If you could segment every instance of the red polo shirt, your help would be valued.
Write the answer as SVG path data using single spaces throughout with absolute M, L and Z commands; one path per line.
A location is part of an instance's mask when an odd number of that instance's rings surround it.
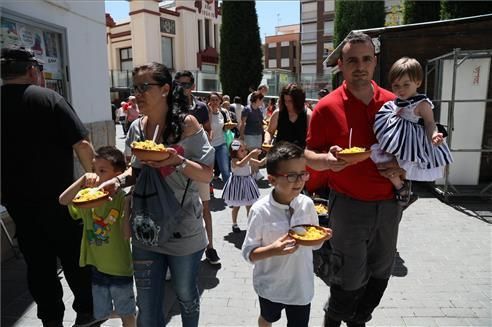
M 352 146 L 370 148 L 372 144 L 377 143 L 373 130 L 375 115 L 385 102 L 397 98 L 394 94 L 380 87 L 373 81 L 374 96 L 370 103 L 366 105 L 350 93 L 345 82 L 338 88 L 322 99 L 316 106 L 311 118 L 307 139 L 307 148 L 319 152 L 328 152 L 331 145 L 337 145 L 343 148 L 349 148 L 349 131 L 352 127 Z M 338 192 L 359 200 L 368 201 L 384 200 L 394 198 L 393 186 L 390 181 L 379 174 L 371 158 L 357 164 L 347 167 L 338 173 L 330 170 L 322 172 L 314 172 L 307 186 L 310 191 L 327 182 L 330 188 Z

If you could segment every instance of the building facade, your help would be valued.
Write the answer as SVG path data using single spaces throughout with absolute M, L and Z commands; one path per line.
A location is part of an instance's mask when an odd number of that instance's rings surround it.
M 313 0 L 301 0 L 300 16 L 301 24 L 301 37 L 300 66 L 301 79 L 306 83 L 311 80 L 314 84 L 321 85 L 326 81 L 330 82 L 330 70 L 323 65 L 323 62 L 334 49 L 333 41 L 334 37 L 335 4 L 336 0 L 325 0 L 321 1 Z M 386 18 L 385 26 L 393 26 L 402 24 L 403 20 L 403 1 L 397 0 L 385 0 Z
M 276 35 L 267 36 L 265 37 L 264 52 L 264 65 L 265 69 L 272 70 L 278 69 L 291 72 L 295 74 L 299 72 L 299 53 L 300 27 L 298 23 L 294 25 L 276 26 Z
M 130 8 L 128 20 L 115 23 L 109 14 L 106 15 L 108 60 L 112 81 L 113 91 L 121 91 L 131 85 L 130 72 L 134 66 L 154 61 L 163 63 L 173 71 L 184 70 L 189 70 L 195 73 L 197 89 L 204 90 L 215 90 L 219 89 L 218 73 L 220 37 L 221 15 L 217 0 L 206 0 L 188 1 L 184 0 L 166 1 L 151 0 L 153 1 L 129 1 Z M 117 95 L 112 93 L 113 98 Z

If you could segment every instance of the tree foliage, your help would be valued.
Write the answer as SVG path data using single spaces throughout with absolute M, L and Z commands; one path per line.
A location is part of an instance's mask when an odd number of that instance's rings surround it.
M 441 11 L 440 13 L 441 19 L 448 19 L 464 17 L 480 15 L 492 13 L 492 1 L 446 1 L 442 0 L 441 3 Z
M 415 1 L 405 0 L 403 6 L 404 4 L 403 17 L 403 24 L 410 24 L 423 22 L 434 21 L 438 21 L 440 18 L 440 13 L 441 5 L 440 1 Z
M 223 94 L 227 94 L 232 97 L 236 96 L 240 96 L 243 102 L 245 102 L 251 86 L 257 87 L 261 81 L 263 68 L 262 59 L 262 51 L 255 1 L 222 1 L 222 16 L 220 52 L 220 77 Z
M 336 0 L 335 16 L 334 39 L 334 47 L 341 43 L 350 31 L 378 27 L 383 27 L 385 23 L 385 5 L 384 1 L 368 1 Z

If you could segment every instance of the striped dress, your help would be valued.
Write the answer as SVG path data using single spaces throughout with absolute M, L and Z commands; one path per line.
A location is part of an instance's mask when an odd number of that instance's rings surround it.
M 249 206 L 256 202 L 260 195 L 258 187 L 255 181 L 251 175 L 251 168 L 248 162 L 247 164 L 242 167 L 238 167 L 232 168 L 232 172 L 224 187 L 222 197 L 228 206 L 232 206 L 236 207 L 243 206 Z
M 433 146 L 427 135 L 423 125 L 419 124 L 421 117 L 416 115 L 414 111 L 418 104 L 424 101 L 428 103 L 434 108 L 432 102 L 424 95 L 419 95 L 405 100 L 398 99 L 386 102 L 375 116 L 374 132 L 379 143 L 380 150 L 394 155 L 398 161 L 400 167 L 406 170 L 406 175 L 407 179 L 417 181 L 433 181 L 439 178 L 443 177 L 445 166 L 453 162 L 452 156 L 448 145 L 444 142 L 438 146 Z

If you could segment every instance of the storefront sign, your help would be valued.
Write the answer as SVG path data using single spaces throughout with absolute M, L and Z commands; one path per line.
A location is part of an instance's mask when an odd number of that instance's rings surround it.
M 44 76 L 46 80 L 46 86 L 53 89 L 64 96 L 63 85 L 63 67 L 60 50 L 61 34 L 49 31 L 36 27 L 4 18 L 1 19 L 0 44 L 1 47 L 16 46 L 21 46 L 30 49 L 34 52 L 36 57 L 44 61 Z

